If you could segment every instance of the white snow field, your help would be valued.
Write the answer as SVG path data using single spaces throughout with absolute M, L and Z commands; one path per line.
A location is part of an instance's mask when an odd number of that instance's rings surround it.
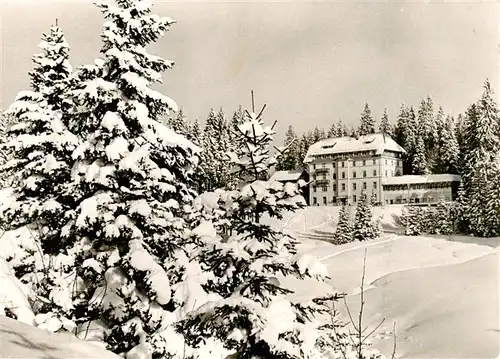
M 336 246 L 327 242 L 334 229 L 338 207 L 310 207 L 288 216 L 281 222 L 269 221 L 276 225 L 292 230 L 301 240 L 300 251 L 314 255 L 326 265 L 331 278 L 327 283 L 322 284 L 312 281 L 303 282 L 295 280 L 286 283 L 296 290 L 295 297 L 307 299 L 333 290 L 349 294 L 346 300 L 352 314 L 357 316 L 360 300 L 359 293 L 365 250 L 367 256 L 366 263 L 364 323 L 370 332 L 385 318 L 384 322 L 371 339 L 373 346 L 387 356 L 391 355 L 393 348 L 392 327 L 396 322 L 396 358 L 494 358 L 498 356 L 500 339 L 499 312 L 499 261 L 500 239 L 480 239 L 461 236 L 427 236 L 409 237 L 397 235 L 397 217 L 401 210 L 401 206 L 392 206 L 386 209 L 376 208 L 376 215 L 383 213 L 383 226 L 389 233 L 374 241 L 352 243 Z M 349 319 L 342 301 L 337 306 L 344 321 Z
M 367 255 L 366 265 L 364 322 L 370 332 L 385 317 L 384 322 L 372 337 L 373 347 L 389 357 L 393 347 L 392 326 L 396 322 L 396 358 L 496 358 L 499 350 L 499 290 L 498 279 L 500 239 L 480 239 L 461 236 L 445 237 L 429 236 L 407 237 L 398 235 L 398 217 L 401 212 L 400 205 L 387 208 L 377 207 L 375 213 L 382 216 L 382 221 L 386 234 L 380 239 L 363 243 L 356 242 L 338 246 L 328 243 L 335 228 L 339 207 L 308 207 L 294 214 L 288 214 L 282 221 L 268 220 L 271 224 L 290 230 L 300 239 L 299 252 L 316 256 L 327 266 L 331 279 L 325 282 L 290 280 L 287 284 L 296 290 L 294 297 L 308 299 L 329 292 L 336 291 L 348 293 L 347 304 L 355 316 L 359 305 L 359 288 L 365 251 Z M 26 290 L 13 275 L 9 264 L 4 259 L 8 257 L 22 260 L 18 245 L 29 249 L 34 243 L 26 229 L 6 233 L 2 238 L 0 248 L 0 309 L 7 307 L 19 317 L 19 322 L 0 315 L 0 358 L 118 358 L 113 354 L 102 349 L 95 344 L 74 339 L 68 334 L 54 334 L 28 326 L 34 320 L 26 298 Z M 337 303 L 343 320 L 348 320 L 344 304 Z
M 0 358 L 39 358 L 82 359 L 86 358 L 91 359 L 118 359 L 120 357 L 94 344 L 73 338 L 70 334 L 53 334 L 41 329 L 37 329 L 19 321 L 2 316 L 0 316 Z

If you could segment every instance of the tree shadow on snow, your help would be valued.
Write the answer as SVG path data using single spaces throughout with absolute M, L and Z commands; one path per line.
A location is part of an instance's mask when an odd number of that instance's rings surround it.
M 60 348 L 36 340 L 32 340 L 26 335 L 22 333 L 16 332 L 4 328 L 0 329 L 0 333 L 3 337 L 2 340 L 7 342 L 7 346 L 10 343 L 19 347 L 29 349 L 33 351 L 33 355 L 32 358 L 49 359 L 60 359 L 64 358 L 64 353 L 56 353 L 61 351 Z M 3 336 L 3 333 L 9 334 L 13 337 L 8 339 Z

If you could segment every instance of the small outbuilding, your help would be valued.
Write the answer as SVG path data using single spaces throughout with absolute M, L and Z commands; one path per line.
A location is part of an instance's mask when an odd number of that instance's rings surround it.
M 298 183 L 299 180 L 302 180 L 307 183 L 309 182 L 309 175 L 306 170 L 297 170 L 295 171 L 277 171 L 272 175 L 270 179 L 283 183 L 289 182 Z M 310 205 L 309 200 L 309 186 L 301 187 L 301 192 L 305 199 L 307 204 Z

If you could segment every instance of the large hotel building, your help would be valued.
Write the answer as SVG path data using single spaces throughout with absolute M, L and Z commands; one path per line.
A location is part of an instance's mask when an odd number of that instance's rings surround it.
M 403 169 L 402 156 L 406 151 L 391 138 L 383 134 L 371 134 L 357 138 L 350 137 L 330 138 L 317 142 L 310 147 L 304 160 L 310 177 L 311 183 L 309 187 L 309 205 L 323 205 L 355 204 L 361 197 L 363 193 L 374 197 L 379 204 L 419 203 L 432 203 L 442 199 L 451 201 L 454 197 L 460 181 L 460 176 L 447 174 L 422 176 L 402 176 Z

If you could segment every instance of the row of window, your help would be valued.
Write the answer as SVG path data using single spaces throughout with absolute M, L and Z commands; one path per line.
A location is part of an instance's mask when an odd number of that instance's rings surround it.
M 394 160 L 390 160 L 390 164 L 393 165 L 402 166 L 402 161 Z M 362 166 L 366 166 L 366 160 L 362 160 L 361 162 L 360 160 Z M 341 167 L 345 167 L 346 166 L 346 162 L 344 161 L 341 162 Z M 352 160 L 353 167 L 355 167 L 357 162 L 359 162 L 354 160 L 353 162 Z M 376 165 L 376 159 L 373 159 L 372 162 L 373 165 Z M 336 163 L 334 161 L 332 164 L 334 169 L 336 167 Z M 322 163 L 322 167 L 320 168 L 324 168 L 326 167 L 326 163 Z M 387 165 L 389 164 L 389 160 L 386 159 L 385 162 L 386 166 Z M 315 164 L 313 164 L 313 169 L 317 169 L 317 165 Z
M 362 173 L 362 177 L 364 178 L 367 177 L 367 172 L 365 169 Z M 346 178 L 346 172 L 342 171 L 344 172 L 341 172 L 341 178 L 344 179 Z M 357 178 L 357 172 L 355 171 L 353 171 L 352 176 L 352 178 Z M 373 170 L 373 177 L 376 177 L 377 175 L 377 170 Z M 337 178 L 336 173 L 334 172 L 332 177 L 335 181 Z M 389 173 L 387 169 L 385 172 L 385 177 L 389 177 L 388 176 Z M 390 171 L 391 177 L 394 177 L 394 171 Z M 327 179 L 326 173 L 325 175 L 324 173 L 322 179 Z M 313 175 L 313 180 L 314 180 L 318 179 L 316 175 Z
M 322 192 L 327 192 L 328 190 L 328 186 L 321 186 Z M 367 189 L 367 182 L 363 182 L 362 185 L 362 189 L 365 190 Z M 352 183 L 352 188 L 355 192 L 357 189 L 357 183 Z M 346 190 L 346 185 L 347 184 L 343 183 L 341 185 L 341 190 L 344 191 Z M 375 180 L 373 183 L 373 189 L 377 189 L 377 183 Z M 332 186 L 333 191 L 337 191 L 337 187 L 335 183 Z M 313 186 L 313 192 L 317 192 L 317 187 L 315 186 Z
M 408 201 L 407 198 L 402 198 L 390 199 L 386 200 L 387 205 L 388 204 L 396 204 L 415 203 L 432 203 L 437 202 L 437 199 L 433 197 L 425 197 L 421 198 L 415 197 L 411 197 Z M 445 196 L 442 198 L 446 201 L 451 201 L 451 196 Z
M 452 186 L 450 182 L 445 182 L 441 183 L 436 183 L 414 184 L 410 184 L 410 189 L 430 189 L 447 188 L 451 188 Z M 385 185 L 383 186 L 385 191 L 403 191 L 408 190 L 408 185 Z
M 312 204 L 314 205 L 318 205 L 318 199 L 317 197 L 313 197 L 312 200 Z M 327 198 L 328 197 L 324 196 L 322 198 L 322 203 L 323 205 L 327 205 Z M 358 198 L 356 195 L 353 195 L 352 198 L 353 203 L 356 203 Z M 337 203 L 337 198 L 335 197 L 334 196 L 332 200 L 330 203 L 334 204 Z M 372 197 L 374 201 L 377 201 L 377 195 L 373 193 L 373 197 Z

